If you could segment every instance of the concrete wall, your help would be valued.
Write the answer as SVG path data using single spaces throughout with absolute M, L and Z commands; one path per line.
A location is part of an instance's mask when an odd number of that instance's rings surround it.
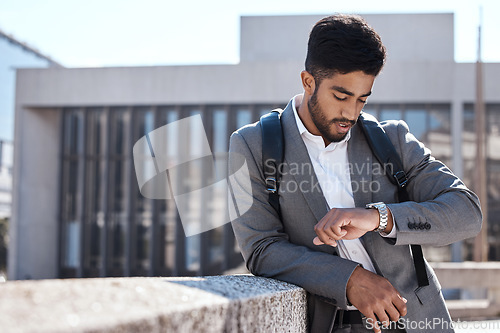
M 8 275 L 10 279 L 52 278 L 58 275 L 59 211 L 60 207 L 59 187 L 60 169 L 60 146 L 61 112 L 55 109 L 35 110 L 19 107 L 16 111 L 16 118 L 13 185 L 13 214 L 9 231 L 10 238 Z
M 181 332 L 306 332 L 306 293 L 302 288 L 275 280 L 246 275 L 184 278 L 127 278 L 27 281 L 0 283 L 0 326 L 4 332 L 36 333 L 73 332 Z
M 249 275 L 163 278 L 123 278 L 22 281 L 0 283 L 0 328 L 6 332 L 32 333 L 56 332 L 180 332 L 307 332 L 307 302 L 305 290 L 297 286 L 272 279 Z M 443 287 L 486 287 L 495 293 L 489 300 L 447 302 L 457 326 L 457 332 L 498 332 L 500 322 L 494 322 L 494 326 L 463 324 L 463 319 L 480 318 L 498 318 L 499 302 L 498 281 L 499 263 L 433 263 L 434 268 Z M 472 308 L 471 304 L 486 304 L 485 308 L 478 307 Z
M 287 102 L 293 95 L 302 91 L 300 80 L 301 63 L 295 62 L 274 62 L 236 65 L 109 68 L 81 69 L 24 69 L 18 71 L 19 88 L 17 99 L 20 107 L 41 107 L 110 105 L 195 104 Z M 451 61 L 434 62 L 389 62 L 375 82 L 373 95 L 369 97 L 369 102 L 402 103 L 428 103 L 439 102 L 452 103 L 457 97 L 462 101 L 472 102 L 475 97 L 475 64 L 458 64 Z M 500 64 L 485 64 L 485 99 L 489 102 L 500 102 L 500 85 L 496 84 L 496 79 L 500 73 Z
M 454 35 L 453 14 L 449 13 L 441 14 L 360 14 L 379 34 L 388 50 L 388 61 L 439 61 L 454 61 Z M 241 63 L 251 62 L 295 60 L 303 63 L 305 59 L 308 36 L 315 23 L 326 15 L 274 16 L 246 16 L 241 18 L 241 36 L 240 51 Z

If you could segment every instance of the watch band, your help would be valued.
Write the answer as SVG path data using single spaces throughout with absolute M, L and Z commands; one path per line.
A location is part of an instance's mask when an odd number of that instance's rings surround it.
M 366 208 L 371 209 L 377 209 L 379 213 L 379 226 L 373 231 L 376 231 L 383 235 L 387 234 L 383 231 L 387 228 L 388 222 L 388 213 L 387 206 L 382 202 L 379 202 L 375 203 L 370 203 L 366 205 Z

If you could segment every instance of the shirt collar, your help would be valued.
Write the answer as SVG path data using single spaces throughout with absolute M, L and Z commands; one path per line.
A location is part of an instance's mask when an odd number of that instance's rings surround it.
M 292 100 L 292 107 L 294 114 L 296 122 L 300 135 L 309 139 L 312 141 L 317 142 L 322 144 L 323 148 L 328 148 L 328 147 L 335 148 L 338 144 L 343 143 L 347 143 L 351 136 L 351 130 L 349 130 L 346 136 L 342 141 L 338 142 L 332 142 L 326 147 L 324 147 L 324 142 L 321 136 L 314 135 L 307 130 L 302 121 L 298 115 L 298 112 L 296 106 L 301 104 L 303 99 L 303 94 L 299 94 L 294 96 Z

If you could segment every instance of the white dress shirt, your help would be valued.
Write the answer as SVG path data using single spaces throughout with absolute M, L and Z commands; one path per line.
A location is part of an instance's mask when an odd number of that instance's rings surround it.
M 301 93 L 293 98 L 292 105 L 299 132 L 304 142 L 323 193 L 328 204 L 329 208 L 355 208 L 354 198 L 352 191 L 347 148 L 350 137 L 350 130 L 342 141 L 338 142 L 331 142 L 326 148 L 322 137 L 311 134 L 306 128 L 298 115 L 296 106 L 301 104 L 303 96 Z M 352 240 L 339 240 L 338 244 L 340 257 L 360 263 L 362 267 L 375 273 L 375 269 L 373 263 L 366 250 L 359 239 Z M 396 229 L 394 226 L 391 231 L 386 237 L 396 238 Z

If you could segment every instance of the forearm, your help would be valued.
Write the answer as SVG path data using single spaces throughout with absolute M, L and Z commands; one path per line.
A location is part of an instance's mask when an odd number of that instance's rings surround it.
M 248 268 L 252 274 L 273 278 L 301 286 L 309 292 L 327 298 L 336 305 L 342 308 L 347 308 L 346 288 L 348 280 L 358 264 L 331 254 L 312 250 L 304 246 L 295 245 L 280 237 L 266 237 L 253 244 L 241 239 L 240 235 L 244 234 L 237 225 L 235 220 L 234 229 Z
M 481 230 L 482 216 L 479 201 L 476 195 L 466 187 L 464 183 L 448 168 L 442 163 L 431 156 L 429 151 L 408 132 L 408 128 L 405 123 L 400 122 L 398 126 L 398 132 L 388 131 L 394 144 L 398 149 L 408 176 L 407 190 L 411 201 L 388 205 L 393 215 L 397 230 L 396 245 L 416 244 L 441 246 L 475 236 Z
M 393 215 L 397 230 L 396 245 L 418 244 L 425 245 L 443 246 L 464 239 L 474 237 L 480 231 L 482 222 L 482 216 L 478 200 L 470 191 L 452 191 L 444 194 L 433 200 L 420 203 L 410 201 L 406 202 L 388 205 Z

